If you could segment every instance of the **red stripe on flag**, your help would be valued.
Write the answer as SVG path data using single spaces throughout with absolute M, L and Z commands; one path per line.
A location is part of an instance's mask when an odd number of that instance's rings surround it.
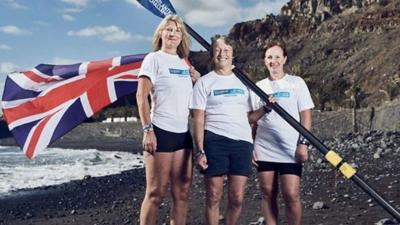
M 184 60 L 190 69 L 192 66 L 192 65 L 189 59 L 188 58 L 184 58 Z
M 129 74 L 125 74 L 119 77 L 118 78 L 118 79 L 133 80 L 137 80 L 137 75 Z
M 94 113 L 98 111 L 104 107 L 105 106 L 111 103 L 110 97 L 109 96 L 107 84 L 107 80 L 105 79 L 100 79 L 102 80 L 97 80 L 96 84 L 92 86 L 93 87 L 88 90 L 87 91 L 87 95 L 89 103 L 92 109 L 93 114 Z
M 44 134 L 42 132 L 45 126 L 54 114 L 50 115 L 41 121 L 37 126 L 30 140 L 26 153 L 25 153 L 28 158 L 31 159 L 32 159 L 40 137 L 40 136 Z
M 31 80 L 37 83 L 49 83 L 57 80 L 51 77 L 45 78 L 44 78 L 31 71 L 26 71 L 21 73 L 23 73 L 23 74 Z
M 114 74 L 121 73 L 125 71 L 131 70 L 138 69 L 141 67 L 142 62 L 140 61 L 141 62 L 137 62 L 124 65 L 119 66 L 112 68 L 113 69 L 109 71 L 113 73 Z
M 112 59 L 107 59 L 109 60 L 104 60 L 100 61 L 90 62 L 87 67 L 87 71 L 88 75 L 93 72 L 100 69 L 100 70 L 104 70 L 104 68 L 110 68 L 112 65 Z

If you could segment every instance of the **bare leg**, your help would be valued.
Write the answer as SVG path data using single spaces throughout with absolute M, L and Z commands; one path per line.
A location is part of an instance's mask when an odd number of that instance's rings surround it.
M 277 225 L 279 210 L 277 200 L 279 189 L 278 174 L 273 171 L 265 171 L 258 174 L 260 185 L 261 192 L 262 196 L 261 205 L 262 212 L 266 225 Z
M 171 218 L 170 225 L 186 225 L 189 196 L 191 184 L 192 174 L 192 168 L 191 151 L 182 149 L 173 153 L 173 162 L 171 174 L 171 189 L 173 201 L 173 204 L 171 212 Z
M 172 158 L 173 154 L 169 153 L 155 153 L 152 155 L 144 151 L 144 156 L 146 175 L 146 191 L 144 199 L 142 203 L 140 217 L 140 225 L 155 225 L 157 221 L 159 207 L 166 193 L 168 187 L 168 183 L 170 175 L 172 168 Z
M 220 215 L 219 211 L 220 201 L 223 194 L 223 176 L 218 176 L 216 177 L 205 177 L 206 193 L 206 224 L 209 225 L 218 225 L 219 223 L 219 215 Z
M 243 199 L 244 197 L 244 193 L 247 181 L 247 177 L 245 176 L 236 176 L 232 175 L 228 177 L 228 203 L 226 211 L 226 219 L 225 224 L 228 225 L 234 225 L 238 222 L 242 208 Z
M 288 174 L 286 175 L 282 175 L 281 177 L 282 193 L 285 204 L 287 219 L 289 225 L 299 225 L 301 224 L 302 212 L 302 206 L 300 198 L 300 177 L 295 175 Z

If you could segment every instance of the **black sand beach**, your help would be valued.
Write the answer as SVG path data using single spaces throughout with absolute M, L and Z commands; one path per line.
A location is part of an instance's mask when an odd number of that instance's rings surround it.
M 145 178 L 143 169 L 135 169 L 120 174 L 96 178 L 88 177 L 80 181 L 74 181 L 61 185 L 41 188 L 30 190 L 29 194 L 22 194 L 0 200 L 0 225 L 54 225 L 58 224 L 97 225 L 103 225 L 138 224 L 139 211 L 145 188 Z M 350 180 L 346 180 L 331 167 L 317 150 L 312 149 L 310 159 L 306 166 L 303 174 L 302 195 L 304 209 L 303 224 L 324 224 L 328 225 L 349 224 L 397 224 L 389 214 Z M 400 154 L 400 132 L 371 132 L 363 134 L 342 136 L 326 144 L 341 154 L 349 162 L 358 169 L 358 175 L 364 178 L 366 182 L 398 209 L 400 209 L 400 165 L 398 161 Z M 254 172 L 249 181 L 240 224 L 261 224 L 260 201 L 260 194 L 258 190 L 256 174 Z M 195 170 L 189 213 L 188 224 L 204 224 L 204 192 L 202 176 Z M 139 151 L 128 146 L 134 141 L 128 139 L 121 142 L 107 138 L 99 142 L 103 150 L 112 150 L 116 147 L 126 146 L 126 151 Z M 168 196 L 160 208 L 159 224 L 168 224 L 170 199 Z M 70 141 L 63 146 L 62 142 L 58 143 L 57 147 L 70 147 L 75 145 L 82 148 L 87 146 L 83 143 Z M 283 206 L 281 204 L 281 224 L 285 224 Z

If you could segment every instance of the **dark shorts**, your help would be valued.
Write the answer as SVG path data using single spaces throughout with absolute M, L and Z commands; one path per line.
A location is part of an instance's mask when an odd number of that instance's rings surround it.
M 289 174 L 297 175 L 297 176 L 301 177 L 302 171 L 302 166 L 301 164 L 293 163 L 281 163 L 262 161 L 257 161 L 258 166 L 257 167 L 257 171 L 259 172 L 270 171 L 274 171 L 280 174 L 280 175 Z
M 154 125 L 153 126 L 154 132 L 157 139 L 157 152 L 173 152 L 178 150 L 183 149 L 191 150 L 193 147 L 192 137 L 189 131 L 182 133 L 175 133 L 164 130 Z
M 213 133 L 209 131 L 205 131 L 204 140 L 204 147 L 205 153 L 207 158 L 208 168 L 201 172 L 206 176 L 212 177 L 210 176 L 232 175 L 249 176 L 251 173 L 251 169 L 252 151 L 253 147 L 252 143 L 245 141 L 239 140 L 235 140 Z

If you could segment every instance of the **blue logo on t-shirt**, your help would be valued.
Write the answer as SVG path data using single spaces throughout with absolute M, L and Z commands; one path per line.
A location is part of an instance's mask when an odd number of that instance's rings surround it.
M 222 95 L 227 96 L 231 96 L 244 95 L 245 93 L 243 89 L 221 89 L 217 90 L 214 90 L 213 92 L 214 96 Z
M 189 70 L 185 69 L 179 69 L 169 68 L 169 72 L 171 75 L 184 76 L 185 76 L 185 77 L 190 75 Z
M 290 96 L 290 92 L 275 92 L 277 93 L 273 93 L 272 96 L 278 98 L 289 98 Z

